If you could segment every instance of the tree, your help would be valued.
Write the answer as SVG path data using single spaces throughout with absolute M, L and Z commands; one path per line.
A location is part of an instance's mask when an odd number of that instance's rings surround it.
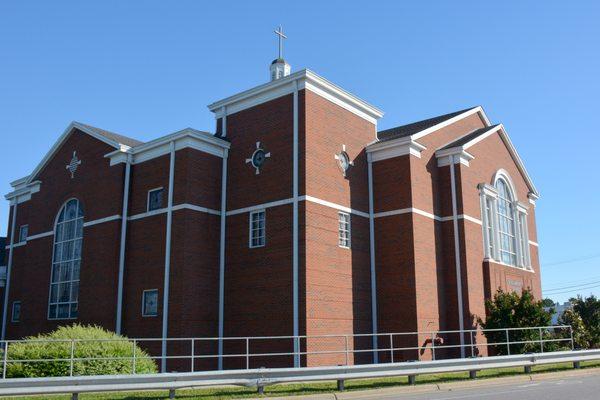
M 555 307 L 555 303 L 552 299 L 548 298 L 546 298 L 542 300 L 542 302 L 543 306 L 547 308 L 553 308 Z
M 574 348 L 579 349 L 586 349 L 590 348 L 592 338 L 585 325 L 581 317 L 577 312 L 573 310 L 567 309 L 560 315 L 558 321 L 559 325 L 567 325 L 571 326 L 573 335 L 573 342 Z
M 478 322 L 482 327 L 488 343 L 507 343 L 507 332 L 503 330 L 491 331 L 497 329 L 542 327 L 551 325 L 551 313 L 544 310 L 543 301 L 536 301 L 530 290 L 524 290 L 521 295 L 515 292 L 504 292 L 500 288 L 491 300 L 485 300 L 487 315 L 485 321 L 478 317 Z M 539 342 L 533 343 L 519 343 L 507 345 L 503 344 L 491 346 L 497 355 L 516 354 L 541 350 Z M 539 329 L 516 329 L 507 331 L 510 342 L 539 341 L 540 333 Z M 544 338 L 551 335 L 547 332 L 542 332 Z M 551 349 L 544 344 L 544 351 Z
M 50 333 L 29 337 L 24 341 L 9 344 L 7 354 L 7 377 L 34 377 L 67 376 L 71 374 L 71 351 L 77 360 L 73 362 L 73 375 L 90 375 L 129 374 L 133 372 L 133 364 L 132 360 L 134 347 L 126 337 L 120 336 L 96 326 L 85 326 L 77 324 L 69 326 L 63 326 Z M 146 352 L 139 347 L 135 347 L 136 361 L 135 373 L 153 373 L 158 371 L 154 362 Z
M 596 348 L 600 346 L 600 300 L 593 295 L 591 295 L 585 299 L 579 295 L 577 298 L 571 298 L 570 301 L 573 305 L 573 311 L 580 316 L 584 325 L 590 336 L 590 347 Z

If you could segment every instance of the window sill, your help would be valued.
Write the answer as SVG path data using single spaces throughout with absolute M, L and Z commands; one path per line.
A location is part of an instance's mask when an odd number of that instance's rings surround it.
M 519 270 L 524 272 L 535 273 L 535 271 L 531 268 L 533 267 L 521 267 L 508 264 L 502 262 L 491 258 L 484 258 L 483 261 L 486 262 L 492 263 Z

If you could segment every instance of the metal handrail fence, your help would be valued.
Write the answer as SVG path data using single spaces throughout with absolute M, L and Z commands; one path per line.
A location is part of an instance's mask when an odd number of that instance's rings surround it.
M 402 361 L 413 361 L 459 358 L 455 351 L 464 348 L 469 357 L 480 356 L 493 348 L 495 353 L 510 355 L 528 352 L 541 353 L 566 349 L 574 350 L 573 330 L 570 325 L 536 327 L 429 331 L 368 334 L 339 334 L 284 336 L 169 338 L 76 339 L 24 340 L 10 340 L 0 341 L 0 350 L 2 354 L 2 378 L 7 378 L 8 365 L 23 363 L 65 363 L 68 367 L 68 376 L 74 376 L 76 367 L 82 363 L 97 361 L 124 361 L 131 367 L 131 374 L 136 374 L 141 359 L 159 360 L 164 363 L 177 362 L 176 369 L 181 372 L 196 372 L 200 370 L 216 370 L 208 366 L 198 369 L 196 365 L 198 361 L 238 359 L 237 363 L 227 369 L 250 369 L 257 366 L 255 360 L 261 360 L 264 366 L 270 363 L 264 359 L 279 358 L 279 366 L 293 366 L 293 357 L 315 357 L 309 364 L 323 366 L 360 364 L 354 358 L 362 354 L 378 354 L 380 362 L 391 363 Z M 65 357 L 26 359 L 11 357 L 10 347 L 20 343 L 65 343 Z M 132 345 L 131 356 L 113 356 L 91 357 L 78 354 L 78 346 L 90 342 L 126 342 Z M 137 353 L 138 346 L 147 350 L 153 343 L 187 345 L 187 351 L 174 351 L 166 355 L 153 355 L 147 351 L 142 355 Z M 241 351 L 219 353 L 202 351 L 203 347 L 217 348 L 218 341 L 237 345 Z M 503 340 L 490 342 L 476 340 L 483 335 L 489 336 L 496 331 Z M 377 346 L 356 347 L 356 343 L 362 339 L 372 339 L 374 336 L 377 340 L 364 340 L 365 344 L 376 342 Z M 416 337 L 415 345 L 396 345 L 412 336 Z M 458 339 L 460 335 L 469 336 L 462 345 Z M 445 342 L 449 338 L 456 338 L 456 344 Z M 282 341 L 290 351 L 280 350 Z M 372 363 L 374 357 L 363 363 Z M 264 348 L 276 350 L 265 352 Z M 322 356 L 331 356 L 324 360 Z

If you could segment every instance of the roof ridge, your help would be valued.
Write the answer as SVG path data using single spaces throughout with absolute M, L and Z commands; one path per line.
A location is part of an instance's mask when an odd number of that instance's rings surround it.
M 72 121 L 76 124 L 84 127 L 91 130 L 100 135 L 105 137 L 110 140 L 116 141 L 120 144 L 126 145 L 130 147 L 134 147 L 138 145 L 143 144 L 144 142 L 124 135 L 93 126 L 88 124 L 77 121 Z
M 391 128 L 377 132 L 377 136 L 378 140 L 383 141 L 403 137 L 412 136 L 412 135 L 441 123 L 469 111 L 479 108 L 481 106 L 474 106 L 468 108 L 445 114 L 436 116 Z

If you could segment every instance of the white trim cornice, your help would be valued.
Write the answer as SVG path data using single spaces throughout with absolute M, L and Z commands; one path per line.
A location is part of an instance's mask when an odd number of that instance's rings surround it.
M 374 162 L 405 155 L 412 155 L 421 159 L 421 152 L 427 148 L 409 137 L 406 138 L 397 140 L 375 142 L 367 146 L 366 151 Z
M 462 164 L 468 167 L 470 165 L 469 162 L 474 159 L 474 156 L 469 153 L 461 148 L 450 148 L 452 149 L 438 150 L 435 154 L 437 159 L 437 163 L 438 167 L 448 166 L 454 164 Z
M 278 79 L 215 102 L 207 107 L 214 113 L 216 118 L 220 118 L 266 102 L 292 93 L 296 90 L 306 89 L 342 107 L 374 124 L 384 115 L 382 111 L 306 68 L 284 78 Z
M 118 150 L 110 153 L 104 156 L 110 159 L 110 165 L 126 162 L 128 153 L 132 156 L 131 161 L 134 165 L 160 156 L 169 154 L 170 150 L 170 143 L 175 142 L 175 151 L 187 148 L 192 148 L 222 158 L 225 150 L 230 149 L 230 143 L 209 133 L 189 128 L 187 128 L 124 151 Z

